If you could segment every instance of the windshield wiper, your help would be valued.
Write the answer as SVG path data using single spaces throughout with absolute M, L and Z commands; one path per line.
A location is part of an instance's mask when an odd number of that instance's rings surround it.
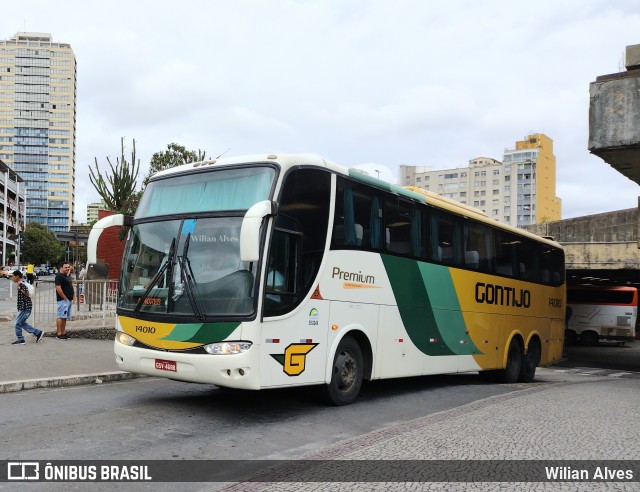
M 179 256 L 181 273 L 181 278 L 185 286 L 188 298 L 193 309 L 198 319 L 206 322 L 206 317 L 200 303 L 200 298 L 195 279 L 188 257 L 188 252 L 190 243 L 191 233 L 188 233 L 183 248 L 182 256 L 180 258 Z
M 161 265 L 158 271 L 151 280 L 148 285 L 146 289 L 138 301 L 134 310 L 134 313 L 138 313 L 145 300 L 148 296 L 151 291 L 163 276 L 163 275 L 168 268 L 172 261 L 176 243 L 176 239 L 175 236 L 172 240 L 167 256 L 165 257 L 166 261 Z

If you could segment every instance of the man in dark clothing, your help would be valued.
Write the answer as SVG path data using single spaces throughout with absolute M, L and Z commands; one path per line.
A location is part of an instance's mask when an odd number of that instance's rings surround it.
M 69 337 L 66 334 L 66 321 L 71 318 L 72 304 L 74 297 L 74 290 L 72 281 L 69 275 L 71 265 L 65 262 L 60 268 L 55 278 L 55 287 L 58 306 L 58 311 L 56 323 L 57 333 L 56 338 L 60 340 L 68 340 Z
M 16 283 L 18 292 L 17 299 L 17 306 L 18 312 L 15 324 L 16 341 L 12 342 L 13 345 L 23 345 L 26 343 L 22 332 L 23 329 L 29 333 L 33 334 L 36 338 L 36 343 L 40 341 L 44 335 L 43 331 L 37 329 L 28 324 L 27 322 L 32 310 L 32 301 L 30 297 L 29 288 L 22 280 L 22 274 L 19 270 L 13 271 L 12 281 Z

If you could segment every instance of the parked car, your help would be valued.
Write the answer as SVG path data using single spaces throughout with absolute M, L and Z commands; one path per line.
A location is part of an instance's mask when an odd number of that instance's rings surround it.
M 45 267 L 36 266 L 35 268 L 34 266 L 34 275 L 37 277 L 50 275 L 49 269 Z
M 54 267 L 46 265 L 47 264 L 42 264 L 36 267 L 35 267 L 34 271 L 37 270 L 44 272 L 39 275 L 51 275 L 55 273 L 55 271 Z

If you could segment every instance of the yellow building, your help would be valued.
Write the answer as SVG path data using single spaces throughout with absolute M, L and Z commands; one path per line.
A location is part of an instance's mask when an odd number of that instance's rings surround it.
M 54 42 L 50 34 L 21 32 L 7 40 L 0 40 L 0 158 L 23 179 L 27 190 L 27 222 L 39 222 L 54 232 L 68 231 L 74 217 L 75 185 L 76 72 L 76 58 L 69 44 Z
M 556 160 L 553 150 L 553 140 L 544 134 L 535 133 L 527 136 L 524 140 L 516 142 L 515 149 L 505 151 L 503 164 L 509 162 L 517 166 L 518 174 L 517 212 L 518 216 L 518 225 L 538 224 L 561 219 L 561 200 L 556 195 Z M 530 215 L 533 220 L 525 220 Z

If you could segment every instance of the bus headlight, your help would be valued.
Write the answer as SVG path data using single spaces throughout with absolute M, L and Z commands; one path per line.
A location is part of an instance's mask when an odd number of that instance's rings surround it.
M 237 342 L 224 342 L 209 344 L 204 346 L 204 348 L 209 354 L 216 355 L 225 355 L 238 354 L 248 351 L 252 344 L 251 342 L 245 342 L 239 341 Z
M 123 332 L 118 331 L 117 330 L 115 340 L 124 345 L 132 346 L 135 344 L 136 340 L 135 338 Z

